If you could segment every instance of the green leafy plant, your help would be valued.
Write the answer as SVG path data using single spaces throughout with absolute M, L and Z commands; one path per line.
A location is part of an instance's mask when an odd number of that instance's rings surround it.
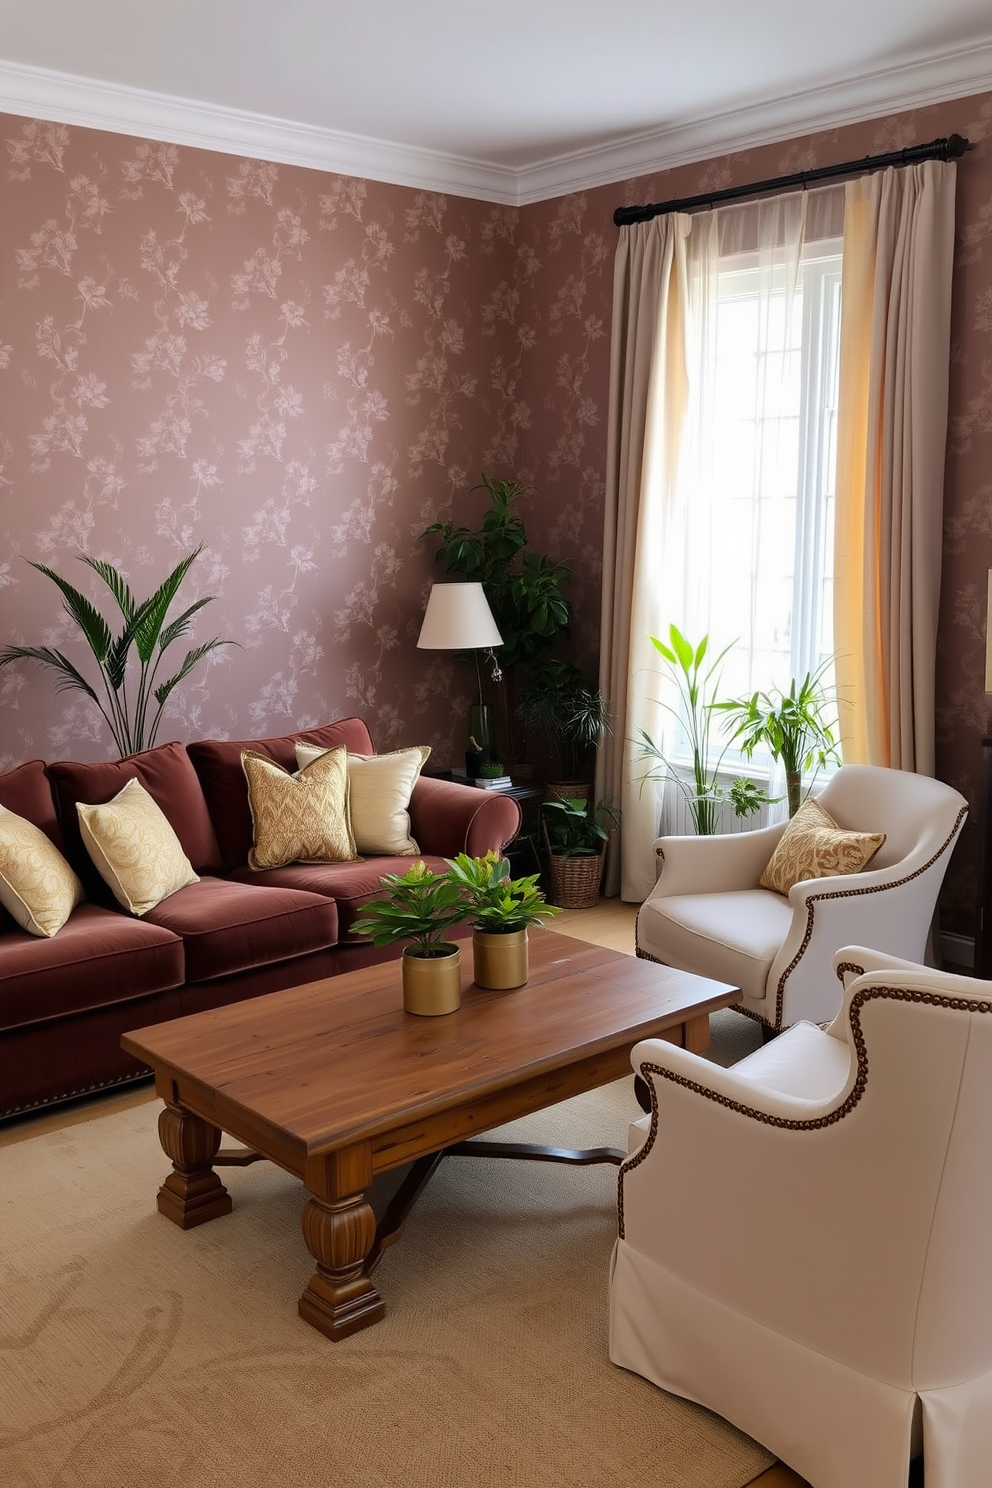
M 436 559 L 450 573 L 481 582 L 501 636 L 500 662 L 503 669 L 514 669 L 550 648 L 558 634 L 568 631 L 572 610 L 562 588 L 571 574 L 572 563 L 531 552 L 525 525 L 516 508 L 521 497 L 531 493 L 531 488 L 516 481 L 496 478 L 484 473 L 473 491 L 485 490 L 491 500 L 480 527 L 475 529 L 449 521 L 432 523 L 421 534 L 421 539 L 440 538 Z
M 561 912 L 557 907 L 547 904 L 538 885 L 538 875 L 530 875 L 514 879 L 510 877 L 510 866 L 507 860 L 491 849 L 483 858 L 473 858 L 463 853 L 448 861 L 452 881 L 461 889 L 474 929 L 488 933 L 509 933 L 540 925 L 544 920 Z
M 190 631 L 192 619 L 213 597 L 200 598 L 167 624 L 167 613 L 190 567 L 202 550 L 202 545 L 184 558 L 149 599 L 137 603 L 126 580 L 112 564 L 83 554 L 77 555 L 107 584 L 123 618 L 123 627 L 115 637 L 107 620 L 93 603 L 51 568 L 37 562 L 30 565 L 51 579 L 62 593 L 65 610 L 88 643 L 99 672 L 106 700 L 63 653 L 55 648 L 8 645 L 0 649 L 0 667 L 19 660 L 34 660 L 54 671 L 59 679 L 56 690 L 80 690 L 96 704 L 109 728 L 121 757 L 153 746 L 165 705 L 176 686 L 215 648 L 238 643 L 215 638 L 187 651 L 178 671 L 157 685 L 155 680 L 166 649 Z M 137 676 L 128 665 L 133 647 L 138 660 Z M 133 682 L 133 695 L 128 694 L 129 682 Z
M 352 926 L 353 933 L 370 939 L 374 947 L 381 948 L 409 940 L 412 955 L 429 958 L 450 954 L 450 946 L 444 940 L 445 933 L 466 917 L 466 908 L 461 888 L 448 873 L 436 874 L 418 859 L 403 875 L 387 874 L 382 877 L 383 897 L 367 902 Z
M 609 828 L 619 823 L 620 812 L 613 802 L 604 799 L 593 804 L 584 799 L 546 801 L 542 806 L 542 821 L 549 849 L 553 856 L 568 857 L 598 855 L 609 837 Z
M 743 753 L 750 759 L 757 748 L 765 746 L 775 761 L 781 761 L 786 773 L 789 816 L 793 816 L 801 804 L 803 772 L 813 769 L 817 771 L 831 761 L 841 763 L 836 733 L 835 701 L 823 686 L 823 678 L 830 665 L 829 660 L 798 682 L 794 677 L 786 694 L 779 689 L 756 692 L 749 697 L 715 704 L 714 709 L 725 713 L 731 741 L 737 741 Z
M 678 689 L 679 707 L 661 701 L 660 706 L 687 729 L 691 762 L 689 774 L 678 768 L 659 744 L 643 729 L 639 730 L 640 758 L 656 762 L 642 780 L 667 780 L 677 787 L 686 801 L 697 835 L 713 835 L 723 802 L 730 801 L 737 816 L 748 816 L 773 799 L 748 779 L 737 779 L 728 789 L 719 784 L 720 772 L 729 741 L 719 750 L 711 744 L 712 713 L 717 705 L 713 695 L 719 685 L 722 664 L 730 648 L 729 644 L 713 658 L 709 654 L 709 638 L 705 634 L 697 646 L 689 642 L 674 624 L 669 625 L 669 645 L 652 635 L 651 643 L 662 658 Z
M 589 777 L 596 747 L 604 736 L 611 732 L 611 721 L 608 702 L 600 689 L 589 682 L 577 666 L 568 660 L 550 659 L 536 665 L 520 686 L 517 697 L 516 715 L 526 730 L 543 736 L 551 746 L 558 768 L 558 779 L 572 781 Z

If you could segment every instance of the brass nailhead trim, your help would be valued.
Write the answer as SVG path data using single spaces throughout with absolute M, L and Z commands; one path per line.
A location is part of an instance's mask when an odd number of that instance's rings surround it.
M 853 888 L 822 893 L 812 896 L 807 902 L 807 924 L 803 940 L 793 960 L 780 977 L 776 995 L 775 1028 L 781 1028 L 785 984 L 804 954 L 813 932 L 815 906 L 818 901 L 862 896 L 867 894 L 885 892 L 900 887 L 926 872 L 947 850 L 958 834 L 969 809 L 963 805 L 948 836 L 928 861 L 912 873 L 902 879 L 880 887 Z
M 762 1112 L 658 1065 L 646 1063 L 639 1068 L 642 1076 L 647 1073 L 666 1079 L 749 1119 L 780 1129 L 799 1131 L 813 1131 L 833 1125 L 846 1117 L 859 1103 L 867 1084 L 868 1070 L 867 1050 L 860 1019 L 861 1008 L 873 1000 L 891 1000 L 940 1007 L 969 1013 L 992 1014 L 992 1001 L 977 1001 L 914 989 L 870 986 L 856 993 L 850 1004 L 851 1039 L 856 1053 L 858 1070 L 854 1085 L 844 1103 L 825 1116 L 807 1119 L 785 1118 Z M 648 1083 L 652 1098 L 651 1126 L 646 1140 L 639 1149 L 620 1166 L 618 1177 L 618 1230 L 620 1238 L 625 1236 L 623 1192 L 623 1178 L 644 1160 L 654 1144 L 658 1129 L 658 1108 L 653 1087 Z M 853 964 L 849 969 L 858 970 Z

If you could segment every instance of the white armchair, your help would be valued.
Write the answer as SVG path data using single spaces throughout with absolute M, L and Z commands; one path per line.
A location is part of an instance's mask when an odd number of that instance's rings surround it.
M 656 885 L 636 915 L 637 955 L 742 987 L 742 1009 L 776 1030 L 805 1019 L 821 1023 L 835 1016 L 841 993 L 829 970 L 836 950 L 852 942 L 922 962 L 938 893 L 952 849 L 967 814 L 967 802 L 957 790 L 931 777 L 878 767 L 842 765 L 817 799 L 841 827 L 862 832 L 885 831 L 887 840 L 864 872 L 794 884 L 788 896 L 759 887 L 759 880 L 787 824 L 724 836 L 658 838 L 655 847 L 661 869 Z
M 992 1138 L 992 983 L 943 973 L 855 947 L 841 950 L 836 961 L 847 982 L 841 1011 L 827 1030 L 801 1023 L 727 1070 L 662 1040 L 644 1040 L 633 1049 L 632 1066 L 651 1087 L 652 1112 L 632 1127 L 632 1146 L 619 1177 L 619 1230 L 610 1279 L 610 1358 L 661 1387 L 712 1409 L 758 1440 L 818 1488 L 906 1488 L 909 1460 L 923 1451 L 927 1488 L 987 1488 L 992 1472 L 992 1193 L 987 1179 Z

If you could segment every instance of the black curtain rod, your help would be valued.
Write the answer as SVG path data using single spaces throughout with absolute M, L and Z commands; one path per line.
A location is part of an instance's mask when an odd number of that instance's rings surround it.
M 959 157 L 974 147 L 968 139 L 956 134 L 924 144 L 843 164 L 829 165 L 742 186 L 729 188 L 662 203 L 617 208 L 612 216 L 617 227 L 650 220 L 658 216 L 752 196 L 771 191 L 807 186 L 811 183 L 837 177 L 857 175 L 892 166 L 904 166 L 930 159 L 946 160 Z

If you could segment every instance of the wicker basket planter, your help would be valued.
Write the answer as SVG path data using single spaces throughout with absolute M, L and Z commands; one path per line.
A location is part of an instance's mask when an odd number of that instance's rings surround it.
M 605 862 L 605 854 L 602 850 L 597 854 L 564 856 L 553 854 L 548 851 L 549 876 L 551 887 L 550 902 L 561 908 L 591 908 L 598 904 Z

